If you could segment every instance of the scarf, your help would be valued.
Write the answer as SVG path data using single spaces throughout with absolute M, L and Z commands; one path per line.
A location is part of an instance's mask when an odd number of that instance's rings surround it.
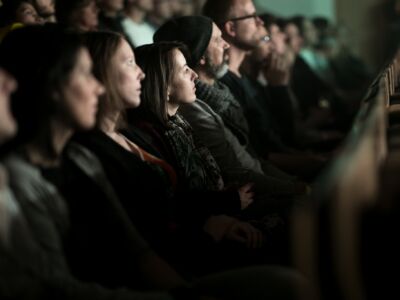
M 177 158 L 178 171 L 186 182 L 185 186 L 190 189 L 195 190 L 222 190 L 224 186 L 220 170 L 215 160 L 209 150 L 203 145 L 195 140 L 191 126 L 178 114 L 177 114 L 169 118 L 168 124 L 168 128 L 165 132 L 166 137 Z
M 214 85 L 209 85 L 197 80 L 196 85 L 196 96 L 208 104 L 216 113 L 220 115 L 226 125 L 238 139 L 241 144 L 245 146 L 249 143 L 248 137 L 249 133 L 249 127 L 243 111 L 242 107 L 232 94 L 227 86 L 221 82 L 215 81 Z

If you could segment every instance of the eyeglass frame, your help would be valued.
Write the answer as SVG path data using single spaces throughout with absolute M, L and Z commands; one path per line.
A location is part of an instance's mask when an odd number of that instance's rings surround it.
M 234 21 L 239 21 L 252 18 L 256 19 L 260 17 L 259 16 L 256 12 L 254 13 L 249 15 L 238 17 L 233 18 L 229 19 L 228 20 L 223 23 L 225 23 L 229 21 L 236 22 Z

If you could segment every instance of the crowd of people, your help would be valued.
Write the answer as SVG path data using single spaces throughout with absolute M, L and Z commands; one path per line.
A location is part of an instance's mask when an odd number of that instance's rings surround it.
M 306 276 L 297 271 L 292 260 L 291 229 L 291 210 L 308 202 L 315 180 L 327 164 L 332 160 L 358 109 L 357 95 L 368 82 L 369 74 L 363 63 L 351 53 L 335 28 L 325 19 L 299 17 L 285 19 L 269 14 L 258 15 L 252 0 L 211 0 L 205 1 L 172 0 L 2 0 L 0 15 L 0 298 L 6 299 L 312 299 L 314 291 Z

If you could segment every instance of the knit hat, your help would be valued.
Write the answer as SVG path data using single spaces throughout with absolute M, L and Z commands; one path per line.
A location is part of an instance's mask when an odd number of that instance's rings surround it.
M 183 43 L 187 46 L 191 56 L 190 61 L 188 61 L 188 65 L 192 68 L 198 65 L 201 58 L 204 54 L 209 44 L 211 38 L 213 26 L 213 22 L 210 18 L 202 16 L 183 16 L 168 21 L 161 26 L 155 33 L 153 37 L 154 42 L 169 41 L 178 41 Z

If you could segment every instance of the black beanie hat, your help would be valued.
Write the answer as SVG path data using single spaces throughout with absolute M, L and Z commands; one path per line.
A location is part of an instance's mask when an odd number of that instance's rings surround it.
M 153 37 L 154 42 L 173 41 L 183 42 L 187 46 L 191 56 L 190 61 L 187 62 L 190 68 L 196 67 L 207 48 L 211 38 L 213 26 L 213 22 L 210 18 L 202 16 L 183 16 L 168 21 L 161 26 L 155 33 Z

